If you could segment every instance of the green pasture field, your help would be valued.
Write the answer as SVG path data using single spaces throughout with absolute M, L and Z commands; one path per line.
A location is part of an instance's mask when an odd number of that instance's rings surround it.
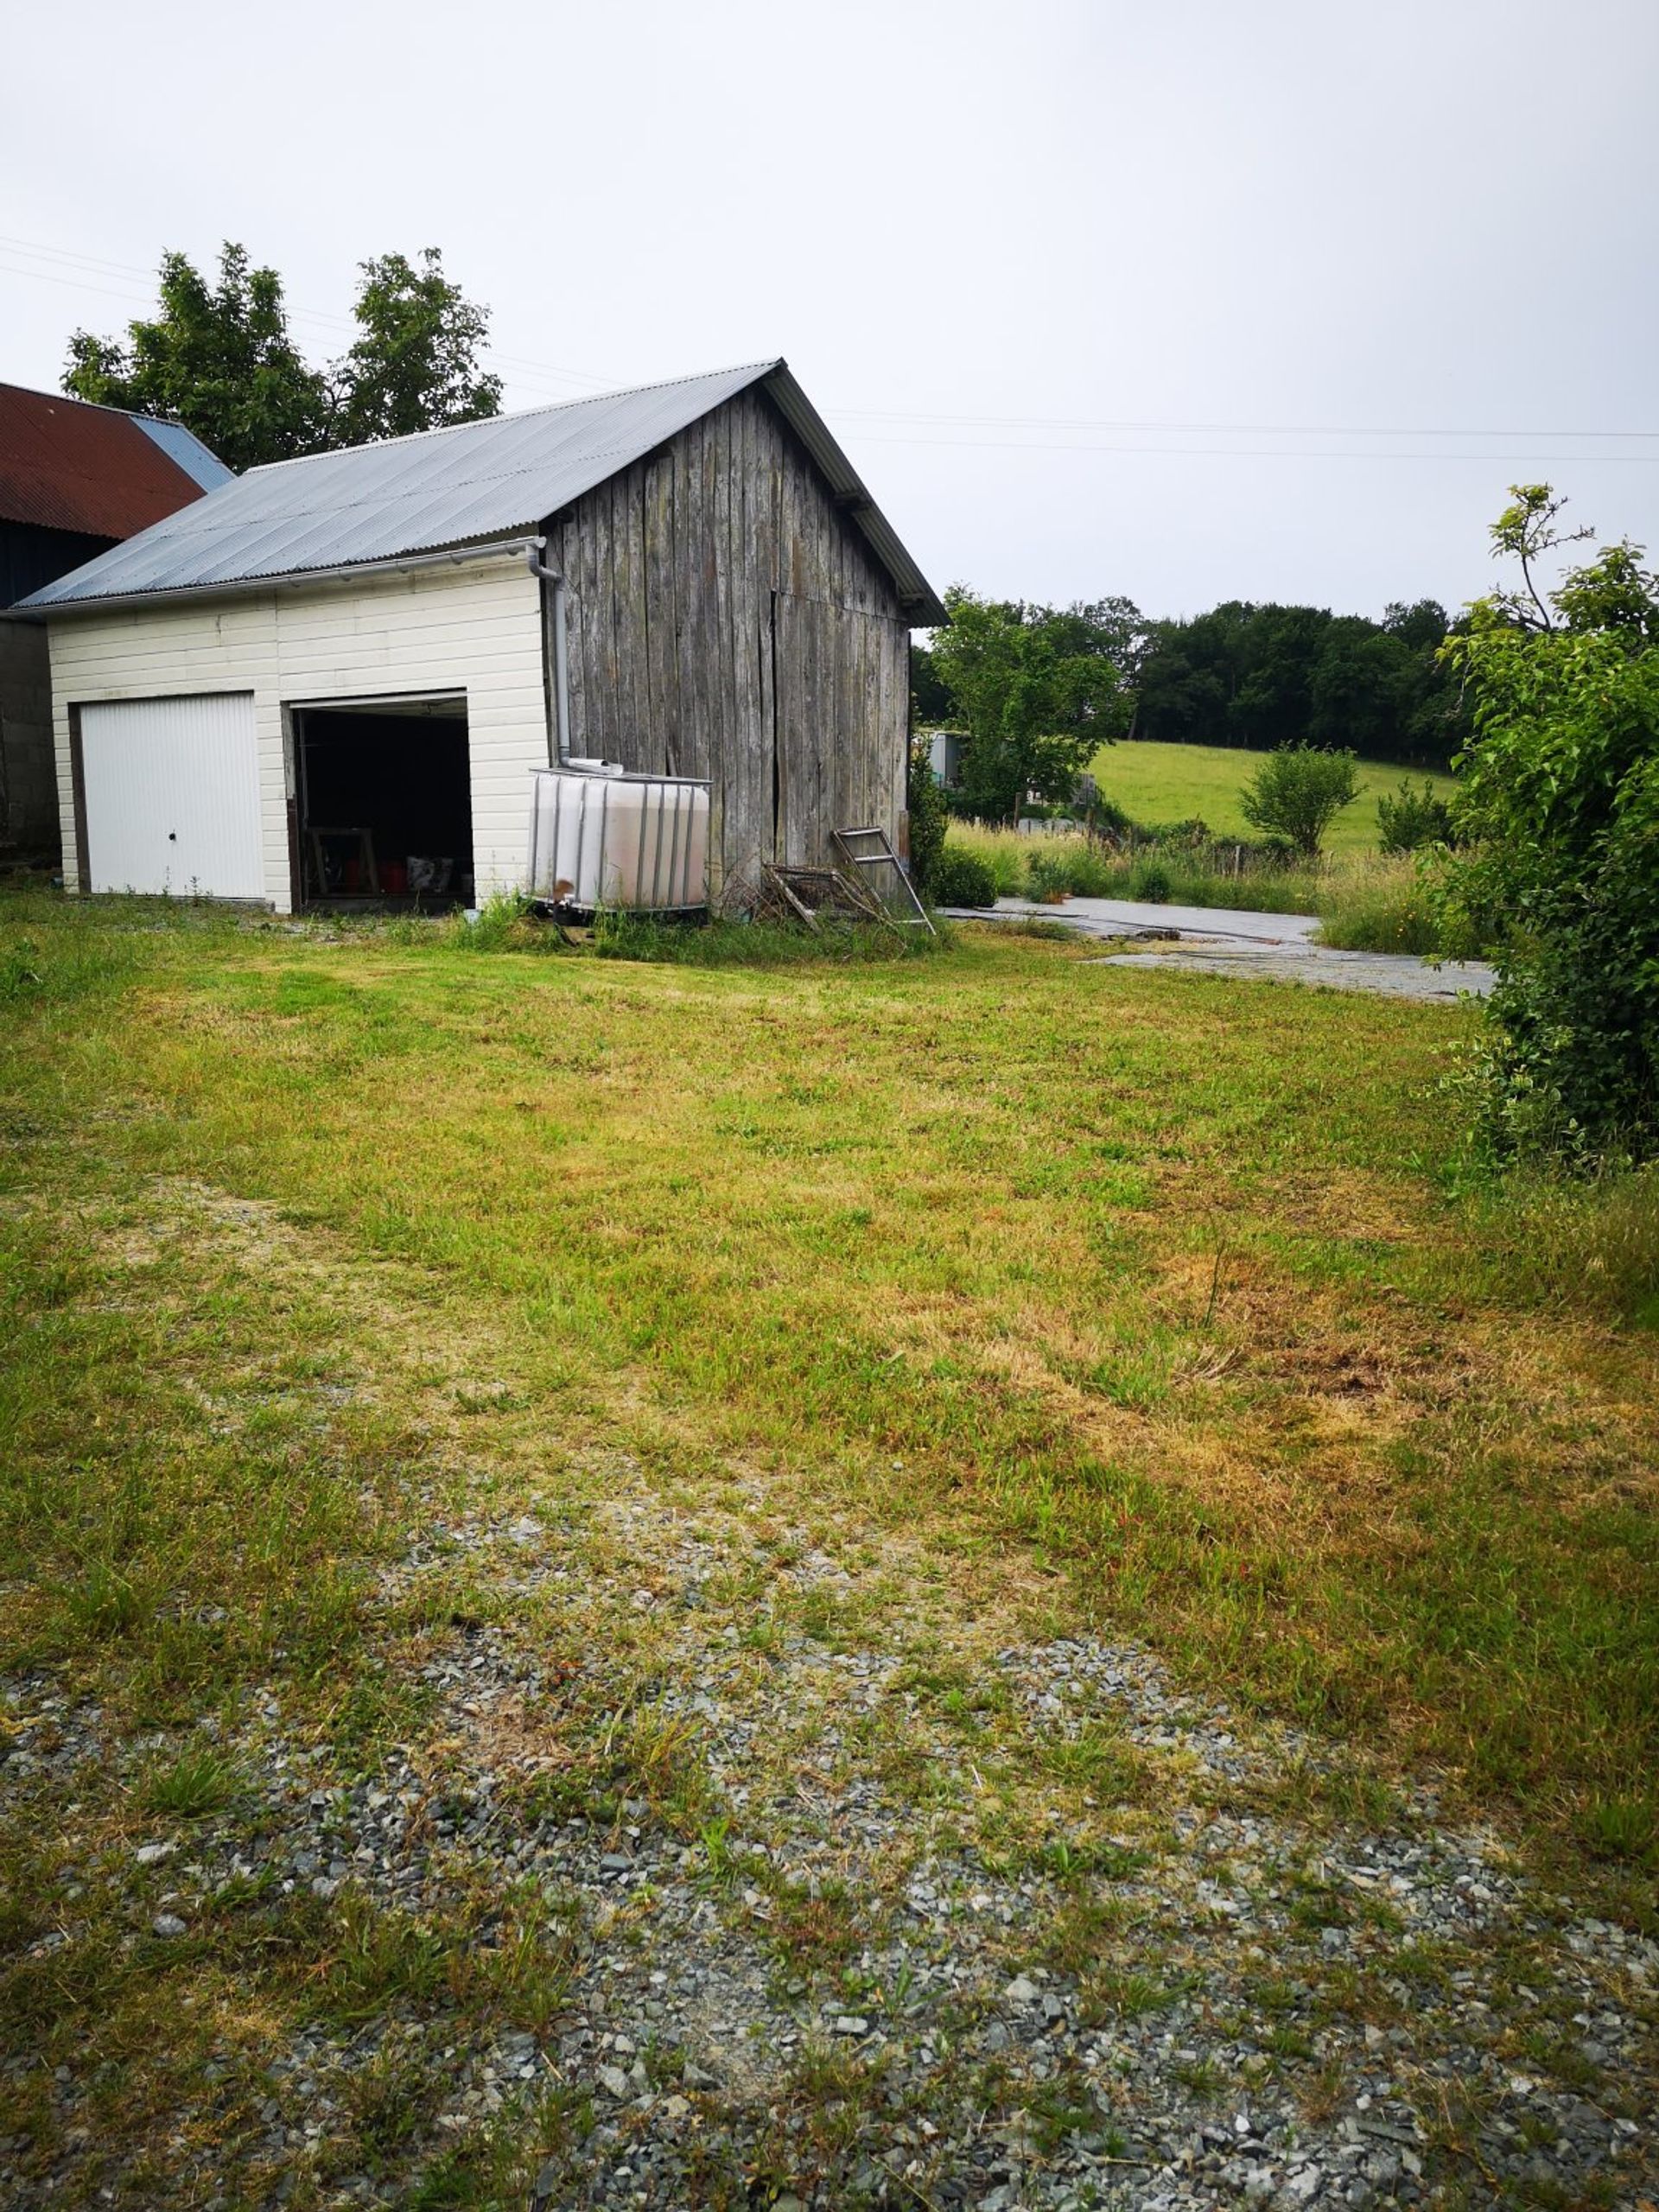
M 1137 821 L 1153 824 L 1199 817 L 1217 835 L 1245 838 L 1254 835 L 1238 809 L 1238 796 L 1254 774 L 1262 756 L 1236 748 L 1127 740 L 1102 747 L 1090 766 L 1101 789 Z M 1326 849 L 1332 856 L 1376 849 L 1377 836 L 1376 799 L 1394 792 L 1403 779 L 1431 782 L 1442 794 L 1449 792 L 1453 780 L 1449 775 L 1370 760 L 1359 761 L 1360 795 L 1336 817 L 1326 837 Z

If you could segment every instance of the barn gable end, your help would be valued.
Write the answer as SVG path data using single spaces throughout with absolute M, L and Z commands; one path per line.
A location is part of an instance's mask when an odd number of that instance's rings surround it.
M 713 836 L 729 902 L 753 887 L 761 861 L 826 862 L 834 828 L 879 825 L 903 849 L 906 749 L 909 726 L 909 622 L 893 584 L 763 388 L 746 390 L 547 521 L 548 562 L 564 575 L 569 596 L 569 688 L 573 751 L 620 761 L 629 770 L 709 779 L 712 786 Z

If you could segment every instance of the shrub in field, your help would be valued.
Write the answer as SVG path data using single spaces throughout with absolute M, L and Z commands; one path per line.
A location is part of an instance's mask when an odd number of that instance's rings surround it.
M 1140 861 L 1131 874 L 1128 888 L 1130 897 L 1136 900 L 1162 904 L 1171 901 L 1174 892 L 1174 880 L 1168 866 L 1160 859 L 1149 859 Z
M 1451 928 L 1485 923 L 1498 931 L 1497 975 L 1486 1043 L 1463 1080 L 1475 1106 L 1478 1139 L 1500 1159 L 1551 1154 L 1579 1163 L 1659 1157 L 1659 580 L 1639 568 L 1638 548 L 1611 547 L 1545 598 L 1533 582 L 1536 558 L 1566 539 L 1553 525 L 1562 503 L 1545 486 L 1514 486 L 1514 503 L 1492 529 L 1497 548 L 1519 557 L 1525 588 L 1478 604 L 1447 652 L 1473 702 L 1474 732 L 1453 801 L 1454 823 L 1466 849 L 1449 857 L 1444 903 Z
M 1287 839 L 1306 857 L 1317 856 L 1325 834 L 1335 815 L 1357 795 L 1358 774 L 1356 757 L 1351 752 L 1331 752 L 1301 746 L 1281 747 L 1270 753 L 1241 795 L 1240 808 L 1246 820 L 1261 833 Z
M 1490 1038 L 1480 1064 L 1481 1132 L 1501 1156 L 1541 1150 L 1592 1156 L 1659 1152 L 1659 653 L 1632 653 L 1611 633 L 1534 635 L 1492 626 L 1457 642 L 1476 697 L 1477 737 L 1470 750 L 1457 816 L 1470 850 L 1453 858 L 1446 899 L 1452 923 L 1492 916 L 1502 932 Z
M 1394 797 L 1383 793 L 1377 801 L 1378 842 L 1382 853 L 1391 855 L 1410 854 L 1433 843 L 1451 843 L 1453 834 L 1452 810 L 1448 803 L 1439 796 L 1426 778 L 1420 789 L 1408 779 L 1402 781 Z
M 948 839 L 943 848 L 932 894 L 938 905 L 988 908 L 995 906 L 998 894 L 997 876 L 989 861 L 982 855 Z

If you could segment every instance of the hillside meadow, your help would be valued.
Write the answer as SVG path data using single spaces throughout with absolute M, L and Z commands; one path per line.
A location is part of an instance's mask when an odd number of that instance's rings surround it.
M 1127 740 L 1102 747 L 1090 766 L 1102 791 L 1137 821 L 1151 824 L 1199 817 L 1218 836 L 1247 838 L 1254 835 L 1239 810 L 1238 798 L 1262 757 L 1237 748 Z M 1420 785 L 1427 779 L 1443 795 L 1450 791 L 1453 779 L 1447 774 L 1371 760 L 1359 761 L 1359 796 L 1333 819 L 1325 846 L 1332 857 L 1373 851 L 1377 844 L 1376 801 L 1380 796 L 1392 795 L 1406 778 Z

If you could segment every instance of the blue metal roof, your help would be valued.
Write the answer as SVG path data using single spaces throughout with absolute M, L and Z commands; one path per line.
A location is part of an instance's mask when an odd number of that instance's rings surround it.
M 137 596 L 195 592 L 394 559 L 537 528 L 544 520 L 749 386 L 765 382 L 908 603 L 925 607 L 918 620 L 943 620 L 937 601 L 782 361 L 770 360 L 252 469 L 35 594 L 22 606 L 44 610 Z

